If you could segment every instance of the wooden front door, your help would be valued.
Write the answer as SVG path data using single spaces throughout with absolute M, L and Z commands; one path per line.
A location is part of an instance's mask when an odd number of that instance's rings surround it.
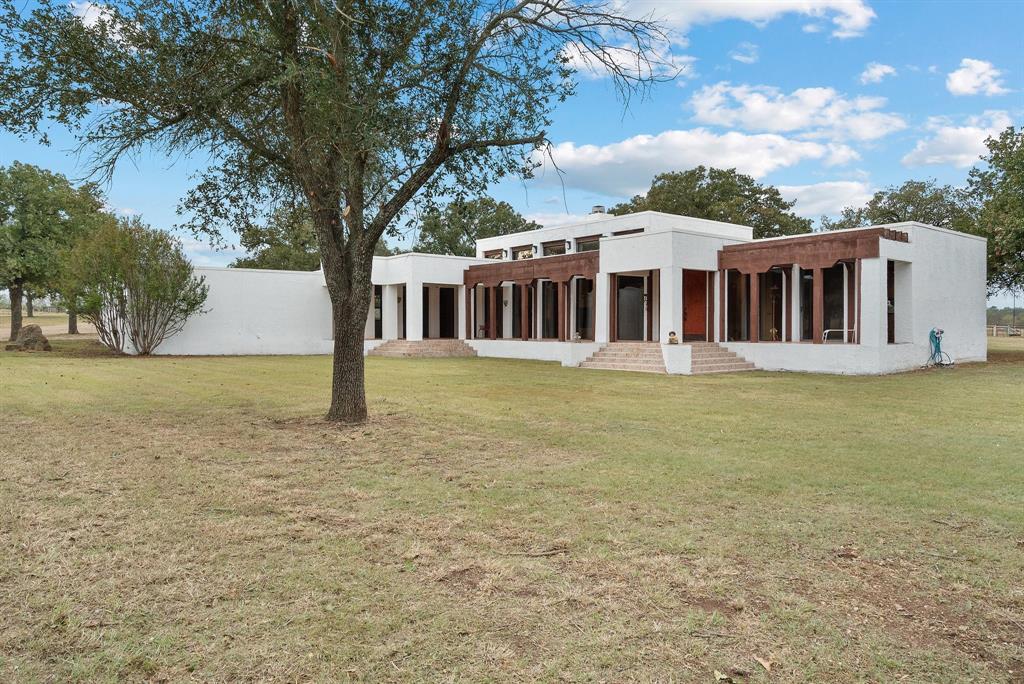
M 683 328 L 682 335 L 684 340 L 707 340 L 707 273 L 703 271 L 683 270 Z

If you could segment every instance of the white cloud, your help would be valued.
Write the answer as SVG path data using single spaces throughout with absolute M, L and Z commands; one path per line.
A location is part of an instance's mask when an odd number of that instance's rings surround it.
M 796 202 L 794 210 L 797 214 L 806 217 L 832 216 L 837 215 L 847 206 L 862 206 L 872 197 L 872 190 L 868 183 L 859 181 L 830 181 L 807 185 L 777 186 L 784 199 Z
M 947 90 L 954 95 L 962 96 L 967 95 L 983 94 L 989 96 L 1001 95 L 1010 92 L 1004 87 L 1001 77 L 1002 72 L 994 67 L 990 62 L 968 58 L 963 58 L 960 63 L 960 68 L 948 74 L 946 81 Z
M 634 16 L 650 16 L 684 33 L 692 26 L 734 19 L 750 22 L 762 26 L 787 14 L 797 14 L 819 20 L 830 18 L 833 26 L 832 35 L 839 38 L 848 38 L 862 35 L 876 16 L 875 12 L 862 0 L 689 0 L 667 3 L 662 0 L 616 0 L 614 5 L 617 10 L 627 12 Z
M 95 3 L 75 1 L 70 3 L 70 7 L 73 14 L 81 20 L 82 24 L 88 28 L 93 28 L 102 20 L 109 22 L 113 17 L 111 10 L 107 6 Z
M 856 153 L 843 145 L 828 145 L 813 141 L 798 140 L 775 134 L 746 134 L 734 131 L 720 134 L 703 128 L 686 130 L 669 130 L 656 135 L 638 135 L 607 145 L 578 145 L 572 142 L 559 143 L 551 151 L 554 161 L 565 174 L 560 178 L 552 168 L 539 175 L 540 182 L 554 185 L 563 182 L 568 186 L 616 197 L 625 197 L 646 191 L 653 177 L 662 172 L 687 169 L 701 164 L 727 168 L 735 167 L 741 172 L 760 178 L 775 170 L 792 166 L 806 160 L 818 160 L 827 164 L 856 158 Z
M 982 115 L 969 117 L 962 126 L 953 125 L 948 119 L 940 117 L 930 118 L 926 127 L 932 136 L 918 141 L 914 149 L 902 158 L 902 163 L 907 166 L 934 165 L 946 164 L 961 168 L 968 167 L 977 162 L 980 156 L 986 152 L 985 139 L 997 135 L 1013 122 L 1007 111 L 985 111 Z
M 700 89 L 690 98 L 696 120 L 703 123 L 754 130 L 781 132 L 802 131 L 806 137 L 824 137 L 834 139 L 873 140 L 904 128 L 906 124 L 900 115 L 877 111 L 887 103 L 884 97 L 863 97 L 848 98 L 829 87 L 799 88 L 788 95 L 771 86 L 730 85 L 726 81 Z
M 755 43 L 742 42 L 728 55 L 734 60 L 746 64 L 752 64 L 757 62 L 759 58 L 758 47 Z
M 864 84 L 881 82 L 886 77 L 896 75 L 896 69 L 890 65 L 883 64 L 875 62 L 870 62 L 860 76 L 860 82 Z
M 821 32 L 824 28 L 819 24 L 810 23 L 803 25 L 802 30 L 806 33 L 814 34 Z

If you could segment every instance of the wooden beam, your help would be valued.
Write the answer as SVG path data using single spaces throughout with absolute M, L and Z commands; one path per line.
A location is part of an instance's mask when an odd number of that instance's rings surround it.
M 748 310 L 749 314 L 748 327 L 748 337 L 750 342 L 759 342 L 759 304 L 760 300 L 759 293 L 759 274 L 753 273 L 749 275 L 749 293 Z
M 720 341 L 727 342 L 727 323 L 726 319 L 727 299 L 727 290 L 728 270 L 719 270 L 719 284 L 720 288 L 719 307 L 720 311 L 719 315 L 720 319 Z
M 558 337 L 558 341 L 565 341 L 566 337 L 565 312 L 565 303 L 566 299 L 565 295 L 564 282 L 554 282 L 557 292 L 557 319 L 558 323 L 557 327 Z
M 529 284 L 519 284 L 520 292 L 520 313 L 521 335 L 521 339 L 526 342 L 529 338 L 529 327 L 530 323 L 529 318 Z
M 818 344 L 823 343 L 824 323 L 824 269 L 819 267 L 813 269 L 812 328 L 813 342 Z

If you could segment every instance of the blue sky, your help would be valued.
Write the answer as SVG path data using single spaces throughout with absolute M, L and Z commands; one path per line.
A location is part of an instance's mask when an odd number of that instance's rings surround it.
M 779 188 L 809 217 L 836 213 L 842 206 L 863 203 L 874 189 L 912 179 L 934 178 L 943 183 L 962 184 L 987 135 L 1024 120 L 1024 2 L 874 2 L 867 0 L 798 0 L 654 2 L 635 0 L 620 3 L 628 12 L 656 14 L 672 32 L 671 60 L 684 70 L 674 82 L 659 84 L 649 96 L 624 110 L 605 76 L 589 71 L 580 74 L 579 95 L 558 108 L 549 134 L 563 178 L 546 169 L 534 181 L 507 180 L 490 189 L 494 196 L 507 201 L 525 215 L 547 225 L 572 220 L 587 213 L 593 204 L 614 204 L 647 187 L 654 174 L 702 164 L 737 168 Z M 202 168 L 202 160 L 145 154 L 119 168 L 107 189 L 110 205 L 123 213 L 141 213 L 153 226 L 172 227 L 178 220 L 174 209 L 189 185 L 188 175 Z M 0 165 L 16 160 L 38 164 L 79 179 L 88 167 L 72 153 L 73 139 L 57 131 L 49 149 L 0 133 Z M 187 239 L 189 253 L 198 264 L 224 264 L 235 256 Z

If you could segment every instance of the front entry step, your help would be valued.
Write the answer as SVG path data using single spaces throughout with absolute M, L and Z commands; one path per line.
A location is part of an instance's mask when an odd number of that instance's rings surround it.
M 643 372 L 666 374 L 666 370 L 660 343 L 619 342 L 607 345 L 580 364 L 581 368 Z M 686 344 L 691 347 L 691 373 L 695 375 L 746 371 L 753 370 L 755 366 L 733 352 L 715 343 L 698 342 Z
M 643 372 L 665 374 L 666 370 L 660 344 L 656 343 L 620 342 L 608 344 L 580 364 L 581 368 Z
M 755 369 L 754 364 L 747 361 L 741 357 L 716 343 L 693 343 L 691 354 L 691 373 L 695 375 L 704 374 L 734 372 L 751 370 Z
M 400 358 L 409 358 L 416 357 L 427 358 L 450 357 L 471 357 L 477 355 L 476 351 L 462 340 L 452 339 L 429 339 L 420 341 L 392 340 L 383 343 L 368 352 L 369 356 Z

